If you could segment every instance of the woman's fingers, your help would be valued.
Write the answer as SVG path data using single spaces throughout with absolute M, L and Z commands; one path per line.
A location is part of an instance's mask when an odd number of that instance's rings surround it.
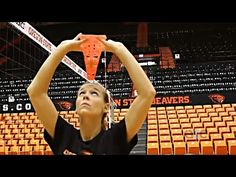
M 109 39 L 110 40 L 105 40 L 97 37 L 97 41 L 98 40 L 105 46 L 105 50 L 109 52 L 112 52 L 113 42 L 115 41 L 113 41 Z
M 81 33 L 80 33 L 73 39 L 75 40 L 79 40 L 81 35 L 83 34 Z

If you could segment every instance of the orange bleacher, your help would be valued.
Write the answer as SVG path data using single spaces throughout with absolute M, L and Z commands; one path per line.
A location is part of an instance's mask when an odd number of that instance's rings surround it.
M 37 116 L 33 111 L 28 113 L 8 113 L 0 114 L 0 155 L 49 155 L 53 154 L 50 148 L 46 142 L 43 137 L 43 126 Z M 79 123 L 76 115 L 74 111 L 61 111 L 60 114 L 63 118 L 76 127 L 79 128 Z
M 204 105 L 182 106 L 175 106 L 151 108 L 149 111 L 147 119 L 147 154 L 151 155 L 166 154 L 173 155 L 189 154 L 210 155 L 236 155 L 236 112 L 235 108 L 236 104 L 214 104 L 212 105 Z
M 159 107 L 154 107 L 150 108 L 147 117 L 147 149 L 146 153 L 149 155 L 181 155 L 185 154 L 208 155 L 236 155 L 236 104 L 214 104 L 212 105 L 175 106 Z M 53 153 L 43 137 L 43 126 L 34 111 L 29 113 L 8 113 L 0 114 L 0 155 L 52 155 Z M 61 111 L 60 115 L 77 129 L 80 126 L 77 114 L 73 111 Z M 128 109 L 114 109 L 114 118 L 115 122 L 119 122 L 125 115 Z
M 43 126 L 37 116 L 34 112 L 22 113 L 8 113 L 0 114 L 0 155 L 51 155 L 53 154 L 50 148 L 46 142 L 43 137 Z M 61 111 L 60 114 L 62 117 L 76 128 L 80 127 L 78 116 L 74 111 Z M 125 113 L 128 109 L 115 109 L 115 122 L 117 122 L 124 118 Z

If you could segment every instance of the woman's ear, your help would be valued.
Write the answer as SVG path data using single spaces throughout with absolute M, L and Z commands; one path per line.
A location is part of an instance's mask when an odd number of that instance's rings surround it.
M 109 103 L 106 103 L 104 108 L 104 112 L 108 113 L 109 111 Z

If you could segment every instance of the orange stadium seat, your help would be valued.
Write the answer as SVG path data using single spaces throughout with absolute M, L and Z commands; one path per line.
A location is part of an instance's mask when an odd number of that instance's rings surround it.
M 159 153 L 159 144 L 156 142 L 150 142 L 152 143 L 148 143 L 147 146 L 147 155 L 158 155 Z

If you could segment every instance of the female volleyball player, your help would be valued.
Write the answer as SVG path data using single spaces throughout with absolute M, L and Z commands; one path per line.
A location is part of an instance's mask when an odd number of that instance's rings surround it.
M 80 40 L 80 33 L 72 40 L 66 40 L 60 43 L 57 47 L 46 60 L 41 67 L 33 80 L 27 89 L 28 94 L 38 117 L 45 127 L 44 136 L 54 154 L 128 154 L 130 152 L 137 142 L 137 133 L 141 127 L 146 117 L 147 113 L 156 94 L 155 89 L 142 69 L 134 57 L 122 43 L 109 40 L 97 39 L 105 45 L 105 51 L 114 53 L 126 68 L 133 82 L 138 94 L 126 114 L 125 118 L 108 130 L 103 129 L 103 120 L 107 113 L 109 108 L 109 102 L 107 93 L 104 87 L 99 84 L 93 83 L 86 83 L 80 87 L 77 95 L 76 106 L 76 113 L 79 115 L 80 127 L 79 131 L 60 117 L 53 103 L 49 97 L 47 92 L 52 78 L 57 67 L 63 58 L 68 52 L 75 51 L 81 51 L 81 46 L 87 39 Z

